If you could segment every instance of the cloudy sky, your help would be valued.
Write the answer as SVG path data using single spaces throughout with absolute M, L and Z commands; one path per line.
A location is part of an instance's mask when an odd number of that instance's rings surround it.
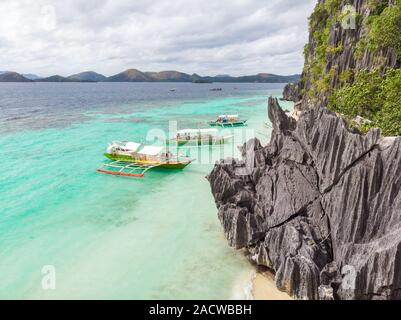
M 300 73 L 303 65 L 302 49 L 307 40 L 307 20 L 317 0 L 219 0 L 213 1 L 195 0 L 0 0 L 0 70 L 9 70 L 25 73 L 34 73 L 44 76 L 55 74 L 67 75 L 91 69 L 109 76 L 129 68 L 135 68 L 146 71 L 176 70 L 204 75 L 226 74 L 237 75 L 253 74 L 263 72 L 286 74 Z

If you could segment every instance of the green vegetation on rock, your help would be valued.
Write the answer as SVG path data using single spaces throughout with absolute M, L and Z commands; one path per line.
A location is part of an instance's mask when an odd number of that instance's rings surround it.
M 383 102 L 381 110 L 377 114 L 375 119 L 377 124 L 382 130 L 385 135 L 401 135 L 401 103 L 400 99 L 401 81 L 401 70 L 392 70 L 387 73 L 387 77 L 383 82 L 382 92 L 381 97 L 383 98 Z
M 310 25 L 310 30 L 313 40 L 314 53 L 310 52 L 310 46 L 306 46 L 304 53 L 307 58 L 305 67 L 309 72 L 307 73 L 311 81 L 311 87 L 306 93 L 308 97 L 313 99 L 322 94 L 329 93 L 331 80 L 334 74 L 333 69 L 326 73 L 327 55 L 329 54 L 333 55 L 343 53 L 344 47 L 341 43 L 338 47 L 328 46 L 330 31 L 335 23 L 337 22 L 341 13 L 340 8 L 341 0 L 327 0 L 327 1 L 319 3 L 309 19 Z
M 371 123 L 359 127 L 363 132 L 372 127 L 380 127 L 384 135 L 388 136 L 401 135 L 401 104 L 400 99 L 401 77 L 401 69 L 390 69 L 383 76 L 378 70 L 372 72 L 364 71 L 357 73 L 354 83 L 350 83 L 346 84 L 335 92 L 330 98 L 329 109 L 342 114 L 351 122 L 357 116 L 361 116 L 372 121 Z
M 395 49 L 399 57 L 401 58 L 401 3 L 397 3 L 396 5 L 389 6 L 382 10 L 381 14 L 377 16 L 372 19 L 371 24 L 370 35 L 371 47 L 375 49 L 379 48 L 383 48 L 389 47 Z
M 305 58 L 305 65 L 302 80 L 304 84 L 302 94 L 306 95 L 312 103 L 319 103 L 322 99 L 327 99 L 330 109 L 342 114 L 351 125 L 355 124 L 353 120 L 358 116 L 371 120 L 363 125 L 357 125 L 360 130 L 365 131 L 371 127 L 381 127 L 383 135 L 401 135 L 401 70 L 391 68 L 386 61 L 389 49 L 395 50 L 397 57 L 401 60 L 401 0 L 397 0 L 391 5 L 388 0 L 368 0 L 368 10 L 362 9 L 359 13 L 355 13 L 357 29 L 362 31 L 359 38 L 350 37 L 333 40 L 330 36 L 349 12 L 345 12 L 341 0 L 327 0 L 318 2 L 309 20 L 311 40 L 304 50 Z M 353 47 L 354 68 L 344 68 L 341 61 L 349 61 L 347 57 L 341 57 L 346 47 L 349 55 L 349 46 Z

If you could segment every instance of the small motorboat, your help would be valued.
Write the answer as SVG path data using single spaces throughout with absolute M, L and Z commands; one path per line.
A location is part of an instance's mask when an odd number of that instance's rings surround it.
M 233 137 L 232 135 L 224 136 L 220 135 L 219 130 L 215 129 L 185 129 L 177 132 L 176 137 L 168 142 L 171 143 L 175 143 L 179 146 L 185 146 L 183 145 L 194 146 L 215 145 L 219 145 L 224 144 L 230 141 Z
M 103 155 L 114 162 L 101 165 L 103 166 L 96 170 L 101 173 L 123 176 L 134 177 L 143 177 L 147 171 L 154 168 L 175 169 L 183 169 L 193 161 L 186 156 L 174 155 L 163 147 L 159 146 L 148 146 L 134 142 L 114 142 L 109 145 L 105 154 Z
M 210 121 L 209 124 L 211 126 L 230 127 L 239 127 L 246 126 L 246 124 L 247 120 L 239 120 L 239 115 L 220 115 L 216 121 Z

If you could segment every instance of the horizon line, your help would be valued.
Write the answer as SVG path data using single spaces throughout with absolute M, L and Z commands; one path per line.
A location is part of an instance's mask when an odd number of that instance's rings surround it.
M 93 70 L 89 70 L 73 73 L 66 75 L 62 75 L 61 73 L 57 73 L 45 75 L 32 71 L 27 72 L 23 71 L 23 72 L 5 69 L 1 70 L 0 68 L 0 74 L 9 73 L 16 73 L 20 75 L 32 75 L 37 76 L 41 78 L 47 78 L 55 76 L 59 76 L 65 78 L 85 73 L 94 73 L 98 74 L 107 78 L 121 74 L 128 71 L 133 70 L 138 71 L 145 74 L 151 73 L 175 72 L 191 76 L 196 75 L 203 78 L 208 77 L 220 78 L 227 77 L 235 78 L 251 76 L 266 75 L 281 76 L 283 77 L 298 76 L 302 74 L 302 72 L 289 74 L 282 74 L 266 72 L 262 72 L 251 74 L 253 73 L 248 73 L 240 75 L 222 74 L 215 73 L 215 75 L 201 75 L 197 72 L 189 73 L 172 69 L 169 69 L 157 71 L 142 71 L 136 68 L 129 68 L 119 72 L 111 75 L 107 75 Z

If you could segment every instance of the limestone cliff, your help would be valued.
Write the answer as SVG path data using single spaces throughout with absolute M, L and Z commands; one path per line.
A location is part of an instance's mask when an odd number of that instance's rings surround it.
M 219 217 L 230 245 L 238 249 L 246 248 L 255 263 L 271 268 L 275 273 L 278 288 L 299 299 L 401 299 L 401 138 L 381 138 L 379 130 L 371 130 L 366 136 L 350 131 L 343 120 L 323 108 L 315 108 L 305 112 L 297 123 L 282 111 L 277 101 L 271 98 L 269 102 L 269 116 L 274 126 L 270 144 L 264 148 L 256 138 L 242 146 L 243 160 L 224 160 L 217 164 L 208 178 L 219 210 Z
M 352 1 L 320 0 L 310 20 L 311 36 L 305 51 L 306 57 L 304 72 L 300 83 L 287 86 L 283 98 L 301 102 L 297 104 L 303 112 L 298 122 L 287 116 L 280 107 L 277 99 L 270 98 L 268 111 L 273 127 L 271 142 L 265 147 L 255 138 L 241 147 L 242 160 L 225 159 L 218 163 L 208 177 L 218 210 L 218 215 L 230 245 L 237 249 L 245 249 L 255 264 L 268 267 L 274 272 L 278 288 L 299 299 L 401 299 L 401 137 L 382 137 L 380 129 L 371 129 L 364 135 L 357 129 L 350 129 L 345 117 L 339 117 L 326 108 L 338 89 L 353 84 L 359 71 L 399 69 L 400 61 L 396 47 L 366 45 L 372 27 L 367 22 L 371 16 L 380 16 L 385 10 L 399 4 L 392 0 L 356 0 Z M 343 7 L 351 3 L 355 9 L 356 27 L 346 30 L 341 23 Z M 401 109 L 399 103 L 394 106 Z
M 291 101 L 296 102 L 300 101 L 302 98 L 300 87 L 301 83 L 300 82 L 296 82 L 294 83 L 290 83 L 285 86 L 283 92 L 283 100 L 287 101 Z
M 310 29 L 309 41 L 304 50 L 305 60 L 304 68 L 301 80 L 296 86 L 288 86 L 285 91 L 293 92 L 289 100 L 302 100 L 303 110 L 312 107 L 316 104 L 327 105 L 330 97 L 336 90 L 354 82 L 359 72 L 364 71 L 371 72 L 378 69 L 383 75 L 389 69 L 400 69 L 401 63 L 401 3 L 396 0 L 319 0 L 309 20 Z

